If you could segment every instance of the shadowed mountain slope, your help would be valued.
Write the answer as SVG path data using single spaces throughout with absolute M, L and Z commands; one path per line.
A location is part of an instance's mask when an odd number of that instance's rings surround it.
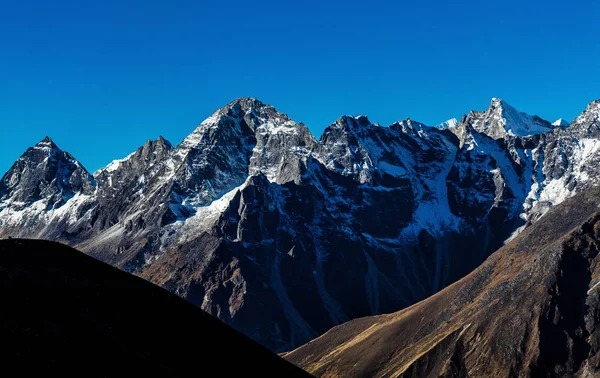
M 321 337 L 283 356 L 317 376 L 370 377 L 596 377 L 600 375 L 600 260 L 600 190 L 595 187 L 562 203 L 486 260 L 484 264 L 463 279 L 424 301 L 397 313 L 358 319 L 334 328 Z
M 240 376 L 247 375 L 282 377 L 309 377 L 305 373 L 203 311 L 161 288 L 98 261 L 62 244 L 53 242 L 11 239 L 0 241 L 0 296 L 2 303 L 0 310 L 0 338 L 5 347 L 0 359 L 4 370 L 19 372 L 22 377 L 34 371 L 85 376 L 143 376 L 203 376 L 210 372 L 220 371 L 223 376 Z

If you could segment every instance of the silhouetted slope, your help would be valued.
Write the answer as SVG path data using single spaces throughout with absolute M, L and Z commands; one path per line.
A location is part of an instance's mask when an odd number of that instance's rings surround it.
M 593 188 L 562 203 L 494 254 L 481 266 L 468 276 L 431 297 L 405 310 L 392 314 L 358 319 L 334 328 L 321 337 L 284 356 L 317 376 L 330 377 L 600 377 L 600 201 L 600 188 Z
M 215 371 L 221 376 L 247 376 L 304 377 L 309 375 L 179 297 L 141 279 L 120 271 L 59 243 L 54 242 L 12 239 L 0 241 L 0 339 L 3 345 L 0 361 L 4 372 L 14 370 L 20 377 L 35 371 L 85 376 L 143 376 L 212 376 Z

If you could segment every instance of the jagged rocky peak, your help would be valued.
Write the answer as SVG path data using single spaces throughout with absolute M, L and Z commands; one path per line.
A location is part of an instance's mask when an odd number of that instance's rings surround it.
M 304 124 L 295 122 L 287 115 L 278 111 L 272 106 L 264 103 L 254 98 L 239 98 L 217 110 L 197 127 L 176 149 L 181 150 L 193 148 L 199 144 L 205 145 L 217 142 L 226 142 L 232 138 L 242 138 L 244 143 L 253 145 L 257 136 L 266 134 L 295 133 L 308 133 L 308 129 Z
M 413 134 L 416 132 L 421 132 L 425 129 L 430 129 L 430 127 L 423 124 L 417 121 L 412 120 L 408 117 L 407 119 L 396 122 L 390 126 L 391 129 L 398 128 L 400 129 L 402 133 L 407 134 Z
M 350 131 L 357 130 L 364 127 L 370 126 L 372 125 L 367 116 L 362 115 L 358 116 L 342 115 L 335 122 L 335 123 L 328 127 L 326 130 L 333 127 L 345 131 Z
M 251 114 L 259 118 L 266 119 L 279 119 L 283 121 L 291 121 L 287 115 L 279 112 L 272 106 L 254 98 L 238 98 L 224 108 L 228 109 L 235 114 L 244 116 L 248 114 Z
M 356 136 L 363 133 L 361 131 L 374 126 L 366 116 L 356 116 L 342 115 L 332 124 L 326 127 L 320 138 L 321 145 L 325 148 L 329 147 L 335 149 L 336 145 L 341 145 L 346 146 L 349 144 L 354 144 L 359 143 Z
M 264 125 L 268 132 L 272 127 L 285 126 L 293 126 L 297 124 L 286 115 L 278 111 L 272 106 L 264 103 L 254 98 L 238 98 L 224 107 L 217 110 L 199 126 L 213 126 L 221 124 L 240 124 L 249 127 L 253 132 L 259 127 Z
M 185 202 L 193 207 L 205 204 L 222 194 L 243 183 L 250 172 L 270 170 L 269 177 L 273 178 L 277 171 L 274 159 L 271 154 L 254 157 L 258 149 L 262 151 L 265 146 L 271 144 L 269 135 L 282 134 L 295 135 L 300 130 L 308 131 L 305 126 L 300 127 L 286 115 L 279 112 L 273 107 L 253 98 L 239 98 L 224 107 L 217 110 L 197 127 L 173 152 L 176 198 L 186 198 Z M 270 150 L 278 155 L 288 143 L 278 142 Z
M 472 111 L 461 122 L 471 127 L 478 132 L 485 134 L 495 139 L 502 139 L 508 136 L 525 136 L 544 133 L 552 130 L 553 127 L 551 123 L 535 115 L 533 116 L 527 114 L 516 109 L 503 100 L 498 98 L 493 98 L 488 109 L 482 112 Z
M 39 147 L 41 148 L 46 147 L 51 148 L 55 148 L 57 147 L 49 136 L 45 136 L 37 145 L 33 147 Z
M 600 137 L 600 98 L 590 103 L 584 111 L 576 118 L 572 122 L 569 129 L 574 136 L 582 138 L 592 137 L 596 138 Z
M 373 167 L 372 159 L 369 155 L 369 149 L 365 147 L 364 142 L 372 137 L 383 128 L 374 125 L 364 116 L 358 116 L 358 117 L 343 115 L 335 122 L 326 128 L 321 136 L 317 147 L 319 150 L 317 154 L 319 158 L 327 168 L 344 174 L 353 176 L 363 183 L 371 180 L 370 170 L 362 168 Z
M 149 140 L 141 147 L 136 151 L 145 162 L 161 161 L 167 158 L 173 149 L 172 144 L 161 136 L 159 136 L 157 140 Z
M 68 199 L 79 193 L 88 194 L 92 193 L 94 189 L 94 183 L 93 179 L 86 169 L 72 156 L 67 152 L 60 149 L 48 136 L 26 151 L 7 172 L 0 181 L 0 200 L 10 202 L 12 206 L 27 206 L 39 200 L 44 200 L 47 207 L 52 208 L 58 207 L 65 203 Z
M 161 135 L 156 141 L 148 140 L 145 144 L 152 147 L 155 147 L 161 150 L 171 150 L 173 147 L 171 143 Z
M 245 145 L 253 145 L 255 134 L 261 133 L 265 134 L 286 132 L 293 133 L 300 129 L 304 131 L 308 130 L 305 125 L 296 123 L 285 114 L 279 112 L 272 106 L 253 98 L 239 98 L 224 107 L 216 110 L 212 115 L 205 120 L 177 147 L 178 155 L 185 155 L 191 150 L 200 145 L 208 145 L 222 143 L 237 139 Z
M 28 150 L 24 155 L 32 156 L 33 154 L 31 152 L 36 151 L 43 151 L 46 153 L 42 155 L 45 157 L 48 156 L 48 152 L 52 151 L 56 151 L 61 152 L 60 148 L 59 148 L 49 136 L 46 136 L 36 144 L 29 149 Z
M 255 99 L 241 99 L 241 104 L 244 116 L 241 122 L 248 125 L 253 130 L 256 143 L 253 149 L 248 169 L 250 176 L 262 172 L 271 181 L 275 181 L 281 184 L 291 181 L 299 182 L 301 175 L 299 169 L 301 160 L 307 157 L 315 147 L 317 143 L 307 127 L 302 123 L 296 123 L 285 114 L 279 112 L 270 105 L 266 105 Z
M 161 136 L 156 140 L 147 140 L 145 144 L 141 146 L 133 153 L 122 159 L 118 159 L 113 161 L 103 168 L 94 173 L 95 177 L 112 173 L 117 171 L 126 170 L 135 174 L 141 174 L 145 172 L 140 171 L 147 169 L 155 164 L 167 160 L 173 148 L 172 144 Z

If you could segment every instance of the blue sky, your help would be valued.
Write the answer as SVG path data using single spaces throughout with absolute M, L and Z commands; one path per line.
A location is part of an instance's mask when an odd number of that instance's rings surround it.
M 589 102 L 600 97 L 600 46 L 597 29 L 600 7 L 597 2 L 485 1 L 356 1 L 334 2 L 309 0 L 300 2 L 268 1 L 103 1 L 99 2 L 0 0 L 0 171 L 4 173 L 26 148 L 48 135 L 92 171 L 135 150 L 141 144 L 162 135 L 176 145 L 217 108 L 241 96 L 255 97 L 307 124 L 316 136 L 342 114 L 367 114 L 372 121 L 387 124 L 407 117 L 432 125 L 475 109 L 486 109 L 491 97 L 500 97 L 524 112 L 535 113 L 551 121 L 561 117 L 573 119 Z

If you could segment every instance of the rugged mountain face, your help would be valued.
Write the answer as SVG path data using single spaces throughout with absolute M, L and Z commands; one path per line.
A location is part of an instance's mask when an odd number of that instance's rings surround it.
M 600 290 L 600 268 L 598 252 L 600 245 L 600 189 L 594 188 L 564 202 L 494 254 L 471 274 L 437 294 L 405 310 L 392 314 L 358 319 L 334 328 L 321 337 L 284 356 L 317 376 L 329 377 L 595 377 L 600 375 Z
M 163 289 L 102 263 L 64 245 L 55 242 L 13 239 L 0 241 L 0 275 L 2 306 L 0 313 L 0 335 L 7 346 L 2 355 L 3 368 L 27 376 L 53 373 L 64 376 L 90 375 L 97 376 L 114 376 L 131 375 L 180 377 L 199 375 L 210 366 L 210 372 L 220 368 L 226 376 L 253 375 L 271 377 L 309 377 L 309 375 L 202 311 Z
M 51 214 L 60 214 L 66 209 L 71 208 L 73 203 L 93 195 L 95 183 L 92 177 L 81 164 L 68 153 L 59 149 L 50 138 L 47 137 L 26 151 L 0 180 L 0 220 L 1 234 L 6 235 L 25 233 L 33 237 L 39 237 L 38 233 L 47 225 L 53 221 Z M 73 218 L 83 215 L 77 212 Z M 56 227 L 57 230 L 63 227 Z
M 494 98 L 491 103 L 489 109 L 483 112 L 471 111 L 463 122 L 471 126 L 477 131 L 485 134 L 494 139 L 501 139 L 509 136 L 527 136 L 535 134 L 539 134 L 550 131 L 553 127 L 551 123 L 536 116 L 531 116 L 517 110 L 502 100 Z
M 0 198 L 12 200 L 10 205 L 16 208 L 25 208 L 40 200 L 44 200 L 45 210 L 57 208 L 63 205 L 71 198 L 77 194 L 90 194 L 93 190 L 93 180 L 85 168 L 69 154 L 59 149 L 50 138 L 46 137 L 42 141 L 27 150 L 3 177 L 0 182 Z
M 533 160 L 532 169 L 533 184 L 527 196 L 525 207 L 528 221 L 537 218 L 550 208 L 575 194 L 598 184 L 600 177 L 600 101 L 594 101 L 566 129 L 557 129 L 550 133 L 540 135 L 536 147 L 530 151 Z
M 283 351 L 306 342 L 338 324 L 357 317 L 397 311 L 431 295 L 472 271 L 509 237 L 535 221 L 551 207 L 596 183 L 598 175 L 597 124 L 599 103 L 593 103 L 567 128 L 556 127 L 517 111 L 502 101 L 494 99 L 487 111 L 464 116 L 460 123 L 442 131 L 407 119 L 386 127 L 371 123 L 367 117 L 343 117 L 327 128 L 317 141 L 304 126 L 255 99 L 238 99 L 210 116 L 176 148 L 162 138 L 148 142 L 131 155 L 96 172 L 60 206 L 46 207 L 53 197 L 44 197 L 23 208 L 16 198 L 30 184 L 13 185 L 10 193 L 3 185 L 0 206 L 0 236 L 22 236 L 60 240 L 106 262 L 165 287 L 237 328 L 273 350 Z M 26 153 L 11 169 L 36 178 L 37 160 Z

